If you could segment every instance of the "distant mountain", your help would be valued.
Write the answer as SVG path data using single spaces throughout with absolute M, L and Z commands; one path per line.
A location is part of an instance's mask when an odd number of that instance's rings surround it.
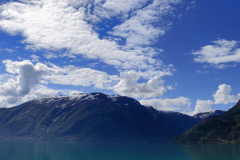
M 203 112 L 199 113 L 194 115 L 193 117 L 203 119 L 201 120 L 205 120 L 214 116 L 218 116 L 226 112 L 227 111 L 219 110 L 211 110 L 213 111 Z
M 226 112 L 219 116 L 210 118 L 198 124 L 180 136 L 171 142 L 178 143 L 235 143 L 235 142 L 239 143 L 240 141 L 240 101 L 238 101 L 238 102 L 235 106 L 231 108 Z
M 175 138 L 201 121 L 202 119 L 175 112 L 170 112 L 158 111 L 151 107 L 146 107 L 142 105 L 136 100 L 129 97 L 114 95 L 107 95 L 100 93 L 91 93 L 89 94 L 78 94 L 70 96 L 57 96 L 46 98 L 41 98 L 33 100 L 11 108 L 0 108 L 0 138 L 9 139 L 24 139 L 47 140 L 65 140 L 88 141 L 169 141 L 174 138 Z

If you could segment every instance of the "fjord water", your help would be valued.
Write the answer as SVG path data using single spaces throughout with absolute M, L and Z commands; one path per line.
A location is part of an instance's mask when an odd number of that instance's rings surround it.
M 160 144 L 138 143 L 110 143 L 106 144 L 100 143 L 89 143 L 67 142 L 54 142 L 32 141 L 18 141 L 0 140 L 0 159 L 3 160 L 216 160 L 214 159 L 223 160 L 236 160 L 240 159 L 240 144 L 189 144 L 184 145 L 172 144 Z

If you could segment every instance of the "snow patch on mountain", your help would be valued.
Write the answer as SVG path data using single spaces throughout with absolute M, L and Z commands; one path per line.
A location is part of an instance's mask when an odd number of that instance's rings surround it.
M 211 110 L 213 111 L 203 112 L 199 113 L 194 115 L 193 117 L 195 118 L 199 118 L 203 119 L 203 120 L 214 116 L 218 116 L 227 111 L 219 110 Z
M 36 103 L 40 105 L 42 104 L 50 106 L 52 105 L 55 107 L 59 108 L 59 107 L 63 108 L 68 105 L 71 104 L 71 106 L 76 105 L 78 102 L 91 101 L 94 103 L 101 101 L 105 98 L 102 97 L 106 97 L 105 100 L 107 100 L 111 101 L 116 104 L 118 104 L 125 103 L 123 104 L 128 105 L 131 103 L 139 103 L 138 101 L 130 97 L 123 96 L 117 95 L 104 95 L 106 94 L 95 92 L 97 93 L 90 93 L 88 94 L 84 93 L 69 95 L 70 96 L 56 95 L 57 96 L 38 98 L 31 101 L 34 103 Z
M 119 99 L 118 98 L 122 97 L 119 95 L 107 95 L 107 96 L 111 101 L 115 102 Z

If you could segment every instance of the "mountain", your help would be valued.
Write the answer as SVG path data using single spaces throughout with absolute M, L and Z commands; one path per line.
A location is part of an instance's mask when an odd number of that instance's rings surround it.
M 178 143 L 235 143 L 235 142 L 239 143 L 240 141 L 240 101 L 238 101 L 238 102 L 235 106 L 231 108 L 226 112 L 219 116 L 213 117 L 206 120 L 198 124 L 171 142 Z
M 203 112 L 199 113 L 194 115 L 193 117 L 203 119 L 201 120 L 205 120 L 214 116 L 218 116 L 226 112 L 227 111 L 219 110 L 211 110 L 213 111 Z
M 175 138 L 201 121 L 202 119 L 175 112 L 170 112 L 158 111 L 151 107 L 142 106 L 137 100 L 129 97 L 114 95 L 107 95 L 100 93 L 91 93 L 89 94 L 78 94 L 70 96 L 57 96 L 46 98 L 41 98 L 33 100 L 11 108 L 0 108 L 0 138 L 7 139 L 23 139 L 46 140 L 63 140 L 86 141 L 162 141 L 169 141 L 174 138 Z

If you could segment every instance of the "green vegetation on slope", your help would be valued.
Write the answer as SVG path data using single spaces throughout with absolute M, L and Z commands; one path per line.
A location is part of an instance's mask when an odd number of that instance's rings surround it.
M 210 118 L 198 124 L 177 138 L 172 141 L 172 142 L 177 143 L 239 143 L 240 141 L 240 100 L 237 104 L 226 112 L 219 116 Z

